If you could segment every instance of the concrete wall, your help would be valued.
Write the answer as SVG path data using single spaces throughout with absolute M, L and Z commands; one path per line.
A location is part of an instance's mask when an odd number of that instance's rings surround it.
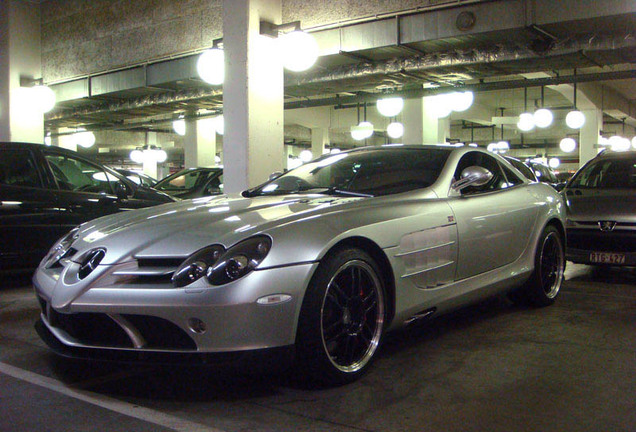
M 161 58 L 203 49 L 211 46 L 214 39 L 222 37 L 222 0 L 46 0 L 41 3 L 42 23 L 42 70 L 44 81 L 50 83 Z M 333 0 L 329 1 L 283 0 L 283 22 L 299 20 L 304 29 L 354 19 L 447 3 L 456 4 L 458 0 Z
M 330 24 L 334 24 L 344 20 L 348 21 L 373 16 L 447 3 L 459 4 L 462 0 L 361 0 L 336 0 L 324 1 L 292 0 L 283 0 L 283 21 L 288 22 L 300 20 L 302 28 L 310 28 Z

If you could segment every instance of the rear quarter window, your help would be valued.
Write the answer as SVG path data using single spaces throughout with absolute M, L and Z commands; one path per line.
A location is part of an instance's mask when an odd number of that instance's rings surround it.
M 0 184 L 9 186 L 28 187 L 42 188 L 42 183 L 35 161 L 33 154 L 27 149 L 9 149 L 5 150 L 0 150 Z

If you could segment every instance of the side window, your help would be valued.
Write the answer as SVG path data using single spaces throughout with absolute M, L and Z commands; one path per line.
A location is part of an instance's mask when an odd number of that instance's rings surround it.
M 512 187 L 523 183 L 523 180 L 520 178 L 511 170 L 506 166 L 502 164 L 502 167 L 507 180 L 507 187 Z
M 493 174 L 492 179 L 486 184 L 482 186 L 470 186 L 462 190 L 462 195 L 466 195 L 490 192 L 502 189 L 509 187 L 508 182 L 502 171 L 500 166 L 496 159 L 489 155 L 481 152 L 469 152 L 462 157 L 459 162 L 454 177 L 456 179 L 460 179 L 463 170 L 471 166 L 477 166 L 485 168 Z
M 60 188 L 64 190 L 87 192 L 113 194 L 113 185 L 119 181 L 118 178 L 106 172 L 98 166 L 65 155 L 51 154 L 45 155 Z
M 41 181 L 33 155 L 29 150 L 4 150 L 0 151 L 0 184 L 11 186 L 30 187 L 42 187 Z

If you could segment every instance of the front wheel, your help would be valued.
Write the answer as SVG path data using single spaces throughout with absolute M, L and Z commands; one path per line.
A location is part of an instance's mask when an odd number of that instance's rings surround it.
M 561 285 L 564 278 L 565 262 L 565 255 L 563 238 L 560 232 L 553 226 L 547 226 L 544 230 L 538 242 L 535 257 L 535 268 L 530 278 L 518 292 L 525 301 L 531 305 L 541 307 L 553 304 L 560 290 Z
M 353 381 L 366 371 L 379 347 L 385 327 L 385 293 L 378 265 L 368 254 L 358 248 L 345 248 L 328 255 L 320 265 L 311 280 L 302 305 L 299 321 L 296 344 L 297 358 L 301 372 L 313 381 L 329 385 L 338 385 Z

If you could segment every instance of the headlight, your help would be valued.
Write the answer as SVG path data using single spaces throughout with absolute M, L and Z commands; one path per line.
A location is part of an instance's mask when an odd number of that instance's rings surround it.
M 244 276 L 253 270 L 264 260 L 271 248 L 272 243 L 270 238 L 261 234 L 239 243 L 232 247 L 220 258 L 218 263 L 207 270 L 207 278 L 210 283 L 214 285 L 222 285 L 240 278 Z
M 194 282 L 207 274 L 208 269 L 215 265 L 225 251 L 223 247 L 219 245 L 213 245 L 200 250 L 196 252 L 183 262 L 175 272 L 172 278 L 173 285 L 176 287 L 182 287 L 190 284 Z
M 46 267 L 49 267 L 68 255 L 71 250 L 71 246 L 79 236 L 78 232 L 80 227 L 75 227 L 54 244 L 54 245 L 50 250 L 45 259 Z
M 237 244 L 226 251 L 221 245 L 213 245 L 199 250 L 186 259 L 175 272 L 172 278 L 173 285 L 178 288 L 188 285 L 205 276 L 212 285 L 222 285 L 242 277 L 257 267 L 266 256 L 271 247 L 271 238 L 262 235 L 253 237 Z

